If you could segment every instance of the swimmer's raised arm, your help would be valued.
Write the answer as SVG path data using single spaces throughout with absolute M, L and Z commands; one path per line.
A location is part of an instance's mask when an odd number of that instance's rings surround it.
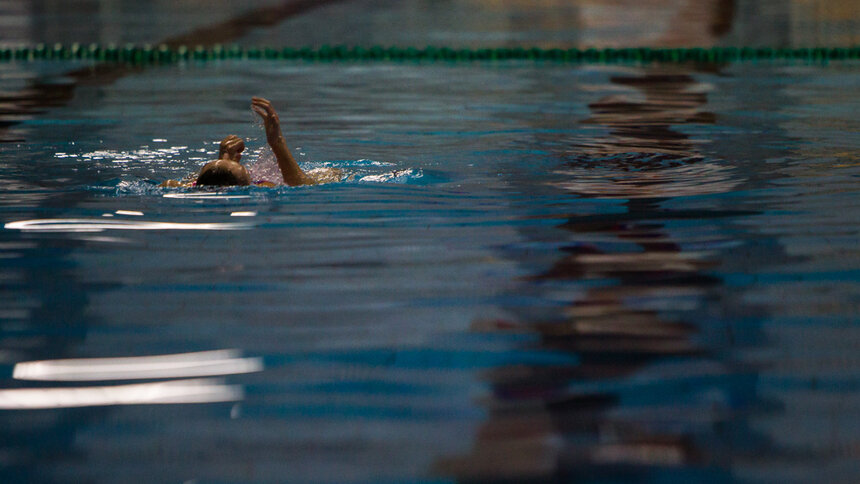
M 252 97 L 252 109 L 263 118 L 268 143 L 275 155 L 285 183 L 291 186 L 312 184 L 317 181 L 310 177 L 301 169 L 291 153 L 282 134 L 278 116 L 270 101 L 257 97 Z

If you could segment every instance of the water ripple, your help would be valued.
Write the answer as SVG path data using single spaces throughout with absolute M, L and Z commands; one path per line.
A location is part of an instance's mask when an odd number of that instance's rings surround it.
M 624 199 L 682 197 L 730 192 L 742 182 L 733 168 L 697 157 L 676 157 L 663 154 L 639 153 L 629 153 L 604 157 L 579 157 L 551 173 L 561 180 L 551 181 L 550 185 L 587 197 Z

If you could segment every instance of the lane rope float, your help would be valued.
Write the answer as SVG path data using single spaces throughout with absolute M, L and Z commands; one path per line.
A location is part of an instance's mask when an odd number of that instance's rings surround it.
M 822 62 L 860 59 L 860 46 L 848 47 L 778 48 L 761 47 L 659 48 L 644 47 L 589 49 L 569 48 L 494 48 L 458 49 L 447 47 L 389 47 L 331 46 L 294 48 L 223 46 L 180 46 L 176 47 L 127 44 L 120 46 L 112 44 L 45 44 L 10 46 L 0 46 L 0 61 L 79 60 L 132 64 L 166 64 L 187 61 L 246 60 L 297 60 L 323 62 L 340 61 L 495 61 L 518 60 L 566 63 L 684 63 L 688 62 L 707 63 L 725 63 L 745 61 L 794 60 L 812 62 Z

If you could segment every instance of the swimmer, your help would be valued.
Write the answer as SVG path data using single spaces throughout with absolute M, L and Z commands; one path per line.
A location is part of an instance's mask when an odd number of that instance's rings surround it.
M 252 109 L 263 118 L 267 140 L 275 156 L 285 183 L 292 186 L 317 184 L 340 180 L 342 173 L 339 169 L 332 168 L 318 169 L 307 172 L 302 170 L 290 152 L 282 133 L 278 116 L 270 101 L 262 98 L 252 97 Z M 168 180 L 160 185 L 164 187 L 218 186 L 252 185 L 271 187 L 276 185 L 268 181 L 259 181 L 253 182 L 248 171 L 239 161 L 245 148 L 244 140 L 234 135 L 230 135 L 223 139 L 220 144 L 218 159 L 203 166 L 196 179 L 176 180 Z

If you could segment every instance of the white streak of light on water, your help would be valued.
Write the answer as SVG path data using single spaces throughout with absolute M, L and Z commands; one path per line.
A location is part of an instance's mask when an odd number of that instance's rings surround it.
M 211 351 L 153 356 L 110 358 L 67 359 L 23 362 L 16 364 L 13 373 L 13 378 L 20 380 L 53 381 L 90 381 L 165 378 L 178 378 L 238 374 L 258 372 L 263 369 L 262 358 L 242 358 L 237 350 L 216 350 Z
M 69 388 L 12 389 L 0 390 L 0 409 L 12 410 L 62 408 L 114 405 L 206 403 L 215 402 L 240 401 L 245 395 L 241 387 L 234 385 L 226 385 L 213 379 L 194 379 L 188 380 L 109 386 Z
M 100 232 L 106 230 L 206 230 L 213 231 L 236 230 L 246 230 L 255 226 L 250 223 L 189 223 L 118 220 L 90 219 L 80 218 L 82 219 L 40 219 L 10 222 L 4 225 L 5 229 L 16 229 L 26 231 L 55 232 Z

